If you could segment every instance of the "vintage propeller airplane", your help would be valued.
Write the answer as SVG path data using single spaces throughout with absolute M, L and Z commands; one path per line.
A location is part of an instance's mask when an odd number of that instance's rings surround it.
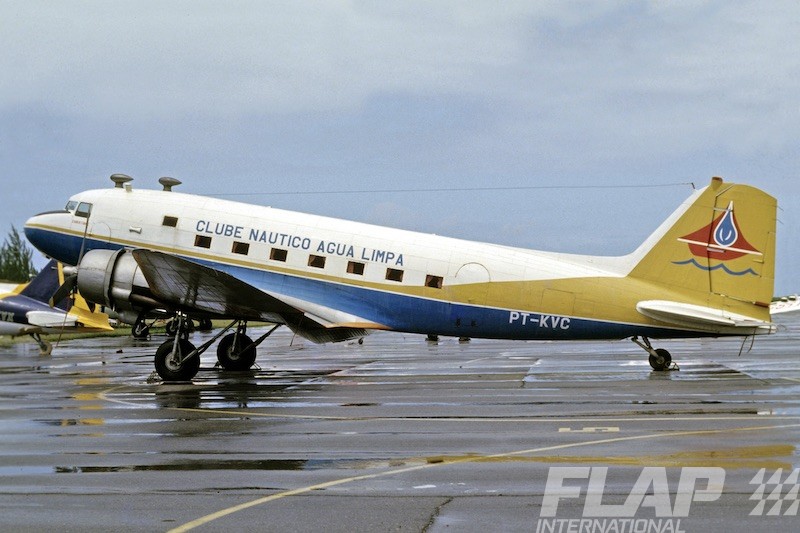
M 74 303 L 64 296 L 48 305 L 60 284 L 64 282 L 62 268 L 55 260 L 51 260 L 36 277 L 26 284 L 20 284 L 0 291 L 0 335 L 17 336 L 30 335 L 39 346 L 42 355 L 50 355 L 53 344 L 41 338 L 41 334 L 86 333 L 112 330 L 107 314 L 96 311 L 92 312 L 83 300 L 78 297 Z
M 174 192 L 179 180 L 161 177 L 162 191 L 133 189 L 130 176 L 114 174 L 114 188 L 81 192 L 69 199 L 65 209 L 32 216 L 24 226 L 28 240 L 46 255 L 75 266 L 60 293 L 76 287 L 88 301 L 111 308 L 131 320 L 155 311 L 173 313 L 180 325 L 190 319 L 225 318 L 233 321 L 210 341 L 197 348 L 189 342 L 185 327 L 158 348 L 154 358 L 157 371 L 164 381 L 189 380 L 199 371 L 200 355 L 225 333 L 217 348 L 218 361 L 226 369 L 247 369 L 254 363 L 257 347 L 273 330 L 254 341 L 246 335 L 247 321 L 274 321 L 317 343 L 358 338 L 373 329 L 476 338 L 550 340 L 630 338 L 649 353 L 649 362 L 656 371 L 671 368 L 671 355 L 666 350 L 653 348 L 649 339 L 758 335 L 775 331 L 768 308 L 773 294 L 777 200 L 756 188 L 712 179 L 710 185 L 693 193 L 637 250 L 619 258 L 543 252 L 468 241 Z

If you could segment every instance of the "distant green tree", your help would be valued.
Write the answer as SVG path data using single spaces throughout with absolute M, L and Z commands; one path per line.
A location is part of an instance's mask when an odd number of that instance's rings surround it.
M 32 261 L 32 251 L 21 237 L 16 228 L 12 225 L 11 231 L 0 249 L 0 279 L 12 282 L 20 283 L 29 281 L 37 273 Z

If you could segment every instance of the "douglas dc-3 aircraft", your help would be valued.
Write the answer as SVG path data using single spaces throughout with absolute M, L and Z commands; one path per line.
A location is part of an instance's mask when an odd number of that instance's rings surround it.
M 630 338 L 648 352 L 650 365 L 657 371 L 671 368 L 671 356 L 666 350 L 653 348 L 649 339 L 754 335 L 774 332 L 769 306 L 773 293 L 776 199 L 755 188 L 713 178 L 709 186 L 694 192 L 635 252 L 621 257 L 601 257 L 544 252 L 455 239 L 186 194 L 171 191 L 180 181 L 161 177 L 162 191 L 134 189 L 127 175 L 112 175 L 116 187 L 79 193 L 69 199 L 65 209 L 32 216 L 25 225 L 26 238 L 44 254 L 76 267 L 62 291 L 75 286 L 87 300 L 136 317 L 156 310 L 174 313 L 180 324 L 190 318 L 225 317 L 233 321 L 212 340 L 196 349 L 183 331 L 159 347 L 154 358 L 157 371 L 164 381 L 189 380 L 199 371 L 200 354 L 227 331 L 217 348 L 218 360 L 225 369 L 248 369 L 255 360 L 256 348 L 269 333 L 253 342 L 246 334 L 247 321 L 272 321 L 318 343 L 359 338 L 373 329 L 476 338 L 550 340 Z
M 30 283 L 7 288 L 11 290 L 0 290 L 0 335 L 19 336 L 29 334 L 38 344 L 42 355 L 50 355 L 53 346 L 41 338 L 41 334 L 78 333 L 105 331 L 112 330 L 107 315 L 97 312 L 90 312 L 84 302 L 78 300 L 73 306 L 65 297 L 53 307 L 47 304 L 63 280 L 63 276 L 60 266 L 52 259 Z

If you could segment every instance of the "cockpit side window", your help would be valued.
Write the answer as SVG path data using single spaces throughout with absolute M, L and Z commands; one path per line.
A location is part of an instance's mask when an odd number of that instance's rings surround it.
M 74 200 L 69 200 L 65 206 L 65 210 L 69 212 L 74 214 L 75 210 L 78 206 L 78 202 Z
M 78 217 L 86 218 L 88 219 L 91 212 L 92 204 L 84 202 L 82 202 L 78 205 L 74 214 Z

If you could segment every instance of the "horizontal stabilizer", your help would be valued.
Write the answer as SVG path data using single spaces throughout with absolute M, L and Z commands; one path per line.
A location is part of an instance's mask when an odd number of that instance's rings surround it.
M 640 301 L 636 307 L 637 311 L 646 316 L 655 320 L 679 326 L 695 327 L 712 331 L 719 331 L 730 328 L 737 328 L 759 330 L 774 330 L 773 324 L 741 315 L 730 313 L 723 310 L 691 304 L 661 300 Z

